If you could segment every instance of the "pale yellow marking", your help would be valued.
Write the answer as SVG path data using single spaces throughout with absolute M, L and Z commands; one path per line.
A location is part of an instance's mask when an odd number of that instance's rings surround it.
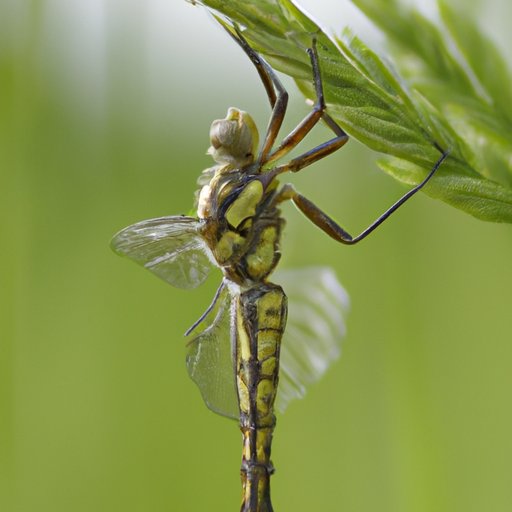
M 267 428 L 263 428 L 257 431 L 257 445 L 256 456 L 258 460 L 263 461 L 268 461 L 268 457 L 265 452 L 265 450 L 269 445 L 271 441 L 271 437 L 269 437 L 269 433 L 270 435 L 272 431 Z
M 247 384 L 250 378 L 248 365 L 248 361 L 250 357 L 250 339 L 246 332 L 240 306 L 237 310 L 237 316 L 236 320 L 237 324 L 237 366 L 239 370 L 237 377 L 237 385 L 239 400 L 239 405 L 242 412 L 249 413 L 250 409 L 250 403 L 249 392 Z
M 237 375 L 237 385 L 239 401 L 239 405 L 242 412 L 249 413 L 250 409 L 249 391 L 246 385 L 242 379 Z
M 258 385 L 257 392 L 257 408 L 259 412 L 260 416 L 267 416 L 270 412 L 272 405 L 273 400 L 272 399 L 275 392 L 275 386 L 273 380 L 269 379 L 262 379 Z
M 229 207 L 225 216 L 230 225 L 237 228 L 243 220 L 244 220 L 255 215 L 256 208 L 263 196 L 263 184 L 258 180 L 254 180 L 247 185 L 233 204 Z
M 278 237 L 276 228 L 272 226 L 264 230 L 261 236 L 257 249 L 254 253 L 247 256 L 247 261 L 249 274 L 252 276 L 258 277 L 267 273 L 274 261 L 275 253 L 275 244 Z
M 251 448 L 250 435 L 250 431 L 248 430 L 244 432 L 243 437 L 244 435 L 243 446 L 243 455 L 246 460 L 250 460 L 251 458 Z
M 199 218 L 205 218 L 209 215 L 210 205 L 211 204 L 210 199 L 210 195 L 211 189 L 209 185 L 206 185 L 201 188 L 198 201 L 198 206 L 197 213 Z
M 241 312 L 241 308 L 237 308 L 237 345 L 238 357 L 243 361 L 249 361 L 251 353 L 250 350 L 250 339 L 246 331 Z
M 277 346 L 277 339 L 280 335 L 274 331 L 260 331 L 258 334 L 258 351 L 257 358 L 261 361 L 275 354 Z
M 226 231 L 218 242 L 215 248 L 215 252 L 217 259 L 221 262 L 226 262 L 233 254 L 235 249 L 244 243 L 245 239 L 235 232 L 231 231 Z
M 264 376 L 272 376 L 275 370 L 276 364 L 276 358 L 274 357 L 269 357 L 269 358 L 261 362 L 261 375 Z

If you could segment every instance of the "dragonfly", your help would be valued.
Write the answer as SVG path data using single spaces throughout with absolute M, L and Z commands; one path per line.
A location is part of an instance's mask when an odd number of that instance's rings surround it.
M 331 269 L 320 267 L 281 275 L 284 287 L 268 280 L 280 261 L 280 241 L 285 222 L 280 210 L 281 203 L 290 200 L 309 220 L 337 242 L 352 246 L 367 236 L 429 181 L 449 153 L 445 151 L 423 181 L 407 193 L 358 236 L 353 237 L 330 217 L 288 183 L 280 185 L 278 179 L 285 172 L 297 172 L 340 149 L 348 141 L 348 134 L 327 114 L 315 35 L 308 51 L 316 97 L 311 110 L 295 129 L 276 146 L 276 142 L 287 108 L 288 94 L 273 69 L 247 42 L 239 28 L 224 26 L 253 63 L 265 88 L 272 111 L 268 128 L 261 144 L 256 124 L 248 113 L 235 108 L 229 108 L 226 118 L 214 121 L 210 131 L 211 146 L 208 151 L 217 165 L 204 171 L 198 181 L 200 187 L 196 194 L 197 216 L 167 216 L 140 222 L 124 229 L 112 237 L 111 246 L 117 254 L 129 258 L 176 288 L 193 289 L 203 283 L 212 268 L 221 268 L 223 278 L 210 306 L 186 334 L 189 338 L 186 361 L 189 374 L 199 388 L 206 404 L 212 411 L 239 420 L 243 441 L 241 470 L 242 492 L 241 512 L 273 512 L 270 494 L 270 478 L 274 471 L 270 457 L 272 438 L 276 422 L 275 409 L 282 410 L 290 399 L 304 395 L 305 385 L 318 379 L 338 353 L 339 343 L 344 334 L 343 316 L 348 298 Z M 333 138 L 282 164 L 274 164 L 290 153 L 321 120 L 333 133 Z M 287 331 L 288 297 L 283 290 L 290 289 L 290 315 Z M 281 381 L 277 392 L 281 367 Z

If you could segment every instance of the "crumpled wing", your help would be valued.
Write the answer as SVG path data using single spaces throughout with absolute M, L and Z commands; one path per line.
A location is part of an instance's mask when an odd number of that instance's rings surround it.
M 201 223 L 193 217 L 177 216 L 167 216 L 140 222 L 122 230 L 111 239 L 111 248 L 118 254 L 131 259 L 168 283 L 179 288 L 192 289 L 203 283 L 211 270 L 214 259 L 200 233 Z
M 235 383 L 235 370 L 231 337 L 231 311 L 234 298 L 234 292 L 228 288 L 226 281 L 224 280 L 207 315 L 193 330 L 189 337 L 186 353 L 186 362 L 189 375 L 199 388 L 205 402 L 209 409 L 216 413 L 235 419 L 239 419 L 238 399 Z
M 291 400 L 304 397 L 307 387 L 320 379 L 334 360 L 338 359 L 341 353 L 341 343 L 346 333 L 344 318 L 349 308 L 349 296 L 339 282 L 333 270 L 327 267 L 312 267 L 303 269 L 275 271 L 272 280 L 281 285 L 288 297 L 288 318 L 281 346 L 280 361 L 279 386 L 276 401 L 276 409 L 282 413 Z

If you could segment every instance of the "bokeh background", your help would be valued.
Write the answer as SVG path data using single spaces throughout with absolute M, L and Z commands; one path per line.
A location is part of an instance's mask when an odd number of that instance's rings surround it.
M 270 110 L 254 69 L 236 45 L 200 8 L 178 0 L 0 0 L 0 510 L 7 512 L 93 512 L 234 511 L 240 506 L 240 435 L 236 423 L 210 413 L 186 373 L 182 334 L 209 304 L 221 276 L 216 272 L 196 291 L 176 290 L 110 252 L 108 241 L 116 231 L 134 222 L 158 216 L 190 212 L 197 176 L 212 163 L 206 154 L 210 121 L 224 116 L 229 105 L 250 111 L 264 127 Z M 420 194 L 368 239 L 356 247 L 339 246 L 287 206 L 288 223 L 283 244 L 283 267 L 327 265 L 334 267 L 353 300 L 343 354 L 322 381 L 279 417 L 274 442 L 273 500 L 276 511 L 337 510 L 351 512 L 500 512 L 512 510 L 512 314 L 511 227 L 484 223 Z M 405 191 L 374 165 L 376 155 L 353 140 L 341 152 L 291 178 L 298 188 L 357 234 Z M 454 3 L 473 14 L 504 51 L 510 47 L 512 6 L 505 0 L 461 2 Z M 380 51 L 382 39 L 348 3 L 308 1 L 303 4 L 322 22 L 338 31 L 348 24 Z M 307 112 L 307 106 L 288 79 L 293 98 L 288 128 Z M 330 135 L 322 126 L 307 142 L 308 147 Z

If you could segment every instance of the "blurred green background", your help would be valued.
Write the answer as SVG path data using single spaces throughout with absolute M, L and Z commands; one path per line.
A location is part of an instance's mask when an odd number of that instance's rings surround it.
M 198 8 L 179 0 L 0 0 L 0 220 L 1 224 L 0 363 L 0 511 L 5 512 L 93 512 L 234 511 L 240 506 L 240 435 L 236 423 L 208 412 L 185 369 L 183 333 L 208 305 L 221 277 L 216 273 L 195 292 L 174 289 L 109 251 L 109 238 L 121 228 L 147 218 L 190 212 L 197 176 L 212 163 L 207 155 L 209 124 L 233 106 L 252 112 L 260 126 L 266 125 L 269 109 L 254 69 L 236 45 Z M 351 295 L 352 304 L 343 356 L 320 383 L 279 417 L 274 442 L 273 500 L 276 511 L 340 510 L 354 512 L 499 512 L 512 510 L 512 335 L 511 226 L 485 224 L 420 194 L 363 243 L 353 247 L 339 246 L 287 206 L 282 267 L 330 264 Z M 291 178 L 298 188 L 357 235 L 405 190 L 374 165 L 375 155 L 354 140 L 337 154 Z M 457 3 L 477 15 L 503 50 L 510 47 L 511 4 L 495 0 L 479 11 L 479 4 Z M 349 22 L 363 32 L 372 28 L 359 18 L 343 18 L 344 5 L 309 1 L 305 3 L 319 20 L 339 31 Z M 288 79 L 284 81 L 294 95 L 287 127 L 292 126 L 309 110 Z M 320 127 L 307 143 L 309 147 L 331 135 Z

